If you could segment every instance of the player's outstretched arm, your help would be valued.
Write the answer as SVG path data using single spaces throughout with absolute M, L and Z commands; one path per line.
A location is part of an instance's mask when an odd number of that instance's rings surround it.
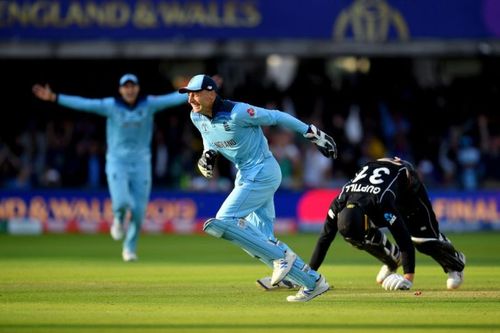
M 106 102 L 106 99 L 91 99 L 78 96 L 72 96 L 61 94 L 57 94 L 53 92 L 48 84 L 44 85 L 36 84 L 32 88 L 33 94 L 38 98 L 44 101 L 55 102 L 62 106 L 77 110 L 82 111 L 95 113 L 104 116 L 109 116 L 109 106 L 112 99 L 107 98 L 108 102 Z
M 57 98 L 57 94 L 54 93 L 51 89 L 49 85 L 47 84 L 43 86 L 39 84 L 35 84 L 32 88 L 32 91 L 35 96 L 40 99 L 44 101 L 56 102 Z
M 188 94 L 181 94 L 177 92 L 173 92 L 168 94 L 156 96 L 148 96 L 148 101 L 152 107 L 155 112 L 166 110 L 166 109 L 187 103 L 188 99 Z

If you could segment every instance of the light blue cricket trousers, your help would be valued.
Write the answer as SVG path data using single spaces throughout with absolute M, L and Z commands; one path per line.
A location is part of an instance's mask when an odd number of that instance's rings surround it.
M 107 161 L 106 166 L 106 170 L 108 185 L 111 197 L 113 213 L 115 217 L 118 217 L 122 223 L 128 210 L 131 214 L 130 221 L 123 244 L 123 249 L 136 253 L 137 242 L 145 215 L 151 191 L 152 182 L 151 165 L 152 164 L 139 158 L 139 161 L 130 161 L 122 162 L 118 160 Z
M 243 218 L 249 223 L 253 225 L 270 241 L 278 246 L 284 251 L 290 248 L 284 243 L 277 240 L 274 234 L 274 223 L 276 215 L 274 205 L 274 194 L 279 187 L 282 179 L 281 172 L 278 162 L 271 156 L 265 160 L 262 168 L 256 176 L 254 180 L 246 179 L 238 173 L 235 182 L 235 187 L 223 203 L 216 216 L 216 219 L 229 222 Z M 298 255 L 295 266 L 302 270 L 305 267 L 305 263 Z M 307 270 L 307 273 L 317 279 L 319 278 L 319 274 L 312 270 Z M 264 262 L 268 265 L 272 267 L 272 262 Z

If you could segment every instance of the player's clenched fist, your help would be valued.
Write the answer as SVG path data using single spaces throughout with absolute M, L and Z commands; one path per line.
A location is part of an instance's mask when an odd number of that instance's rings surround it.
M 216 151 L 212 150 L 204 151 L 201 157 L 198 161 L 198 167 L 203 176 L 207 178 L 212 178 L 213 176 L 213 172 L 215 165 L 217 155 Z

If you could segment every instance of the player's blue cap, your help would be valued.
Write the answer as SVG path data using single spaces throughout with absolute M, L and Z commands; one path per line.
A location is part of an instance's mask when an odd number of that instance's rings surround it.
M 127 82 L 131 82 L 137 85 L 139 84 L 139 81 L 136 75 L 128 73 L 122 76 L 119 81 L 119 85 L 122 86 L 126 84 Z
M 187 86 L 179 89 L 179 93 L 197 92 L 203 90 L 213 91 L 218 89 L 217 85 L 214 80 L 210 77 L 206 75 L 202 74 L 199 74 L 192 77 Z

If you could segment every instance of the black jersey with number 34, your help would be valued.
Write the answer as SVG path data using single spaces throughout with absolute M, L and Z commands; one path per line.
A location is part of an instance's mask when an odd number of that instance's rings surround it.
M 395 217 L 395 206 L 404 206 L 411 197 L 409 193 L 411 190 L 412 177 L 411 170 L 405 165 L 396 160 L 390 159 L 382 159 L 375 161 L 366 163 L 357 173 L 354 178 L 345 184 L 336 201 L 332 205 L 333 211 L 339 211 L 348 203 L 355 203 L 362 207 L 365 211 L 372 219 L 372 223 L 380 227 L 387 226 L 387 224 L 392 224 Z
M 415 192 L 422 185 L 417 176 L 414 168 L 405 161 L 395 158 L 384 158 L 375 161 L 366 163 L 349 182 L 344 185 L 340 194 L 332 201 L 311 262 L 311 267 L 319 267 L 330 245 L 338 231 L 337 216 L 347 205 L 352 203 L 361 208 L 369 218 L 371 227 L 380 228 L 387 227 L 393 236 L 402 253 L 404 273 L 413 273 L 415 265 L 415 253 L 410 234 L 403 215 L 405 206 L 410 206 L 414 202 Z

